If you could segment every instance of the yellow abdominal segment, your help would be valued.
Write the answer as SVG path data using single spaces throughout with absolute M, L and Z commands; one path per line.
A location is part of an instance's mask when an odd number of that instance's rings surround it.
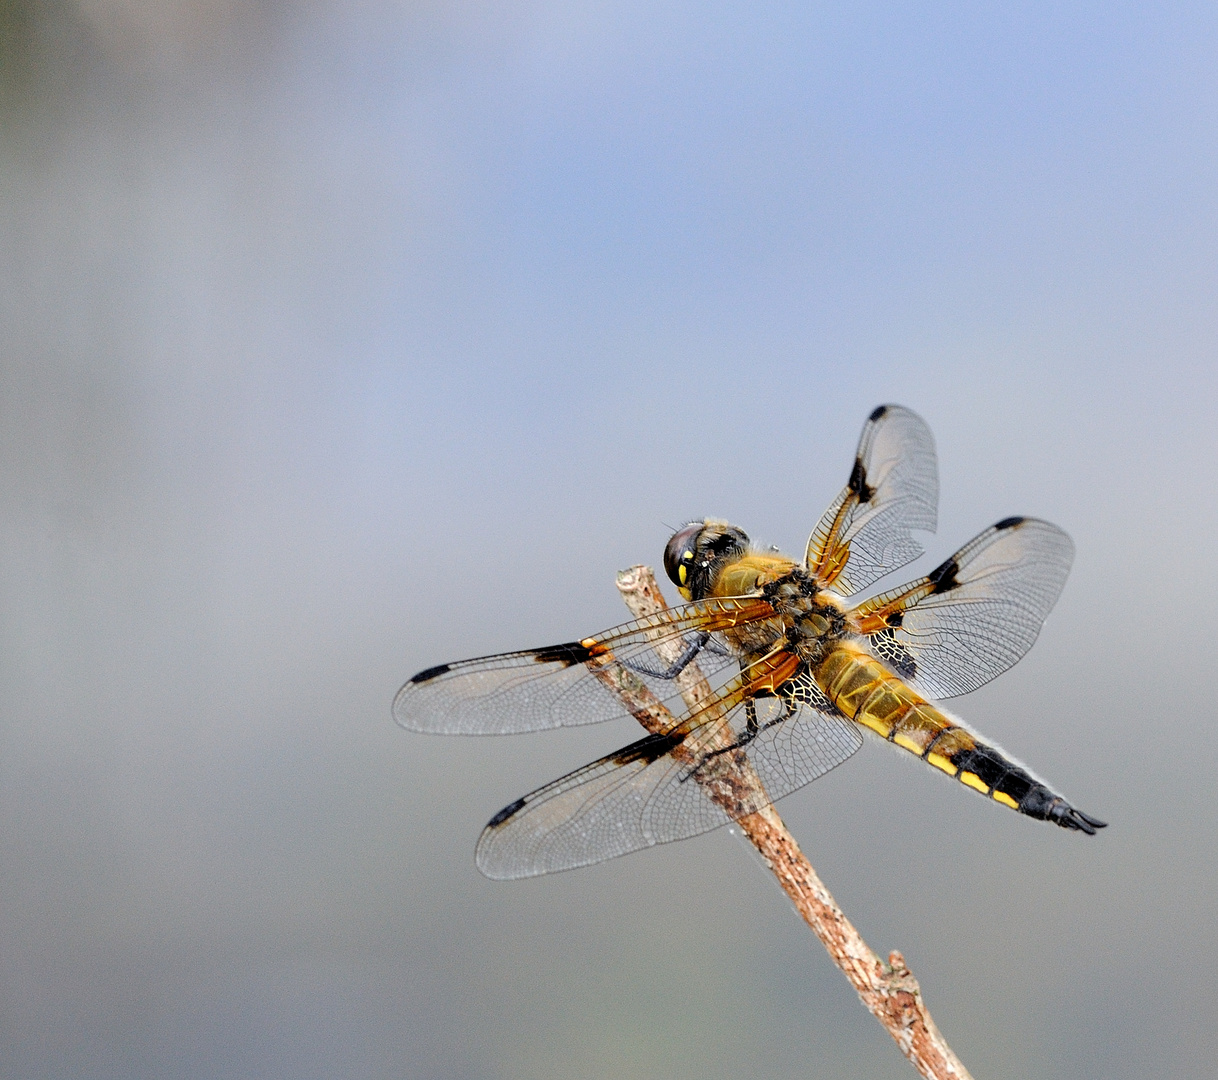
M 813 671 L 816 681 L 829 699 L 847 716 L 887 740 L 920 757 L 929 764 L 977 791 L 1013 809 L 1019 809 L 1018 801 L 1000 788 L 1008 786 L 991 774 L 994 787 L 975 772 L 973 760 L 1003 761 L 997 752 L 979 742 L 972 733 L 950 720 L 944 713 L 923 699 L 876 659 L 859 648 L 844 644 L 832 650 Z

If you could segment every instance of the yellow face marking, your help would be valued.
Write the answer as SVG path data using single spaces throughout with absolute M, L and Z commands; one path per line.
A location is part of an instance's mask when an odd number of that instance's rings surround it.
M 996 791 L 991 794 L 993 799 L 1013 809 L 1018 809 L 1018 803 L 1008 794 Z
M 896 733 L 893 738 L 894 743 L 920 756 L 922 752 L 923 747 L 910 737 L 902 733 Z
M 932 752 L 926 756 L 926 761 L 933 766 L 947 773 L 952 776 L 955 776 L 958 770 L 946 757 Z
M 691 601 L 691 593 L 689 589 L 683 586 L 678 586 L 678 593 L 687 601 Z
M 685 586 L 687 579 L 687 568 L 685 563 L 681 563 L 678 568 L 679 586 Z
M 983 781 L 975 773 L 964 771 L 959 774 L 958 779 L 963 783 L 984 794 L 988 794 L 990 789 L 988 785 Z
M 681 556 L 682 561 L 686 561 L 691 560 L 693 556 L 693 552 L 687 549 Z

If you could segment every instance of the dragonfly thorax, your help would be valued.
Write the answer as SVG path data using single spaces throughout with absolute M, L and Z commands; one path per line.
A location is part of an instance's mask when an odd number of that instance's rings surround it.
M 759 619 L 723 632 L 723 638 L 745 659 L 756 659 L 781 644 L 805 662 L 813 663 L 819 660 L 830 646 L 848 635 L 845 611 L 835 596 L 817 587 L 811 575 L 788 560 L 767 554 L 745 556 L 724 570 L 717 581 L 716 596 L 756 595 L 767 601 L 774 611 L 773 617 Z M 733 589 L 741 576 L 754 584 L 752 589 Z

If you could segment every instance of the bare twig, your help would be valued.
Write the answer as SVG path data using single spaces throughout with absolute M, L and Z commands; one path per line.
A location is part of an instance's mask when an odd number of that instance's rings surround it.
M 931 1080 L 971 1080 L 970 1075 L 938 1031 L 924 1003 L 918 983 L 899 952 L 891 952 L 886 963 L 869 948 L 826 889 L 771 804 L 741 817 L 732 807 L 756 805 L 761 783 L 743 755 L 723 754 L 714 759 L 723 765 L 710 772 L 700 768 L 695 776 L 711 798 L 728 811 L 778 879 L 780 885 L 854 987 L 864 1004 L 886 1029 L 921 1074 Z M 667 729 L 675 722 L 671 714 L 632 673 L 606 657 L 607 662 L 596 669 L 598 676 L 619 696 L 642 725 L 653 734 Z M 634 617 L 646 618 L 667 608 L 650 567 L 638 566 L 619 573 L 617 585 Z M 711 686 L 692 663 L 678 677 L 678 685 L 686 706 L 695 710 L 712 696 Z M 672 662 L 681 651 L 680 642 L 656 640 L 656 650 L 666 662 Z M 698 747 L 701 756 L 715 745 L 706 741 Z M 721 737 L 730 745 L 731 733 L 725 731 Z

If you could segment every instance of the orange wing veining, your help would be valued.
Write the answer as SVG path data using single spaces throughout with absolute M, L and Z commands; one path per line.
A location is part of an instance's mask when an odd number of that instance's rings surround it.
M 938 478 L 933 438 L 924 421 L 914 413 L 899 406 L 887 405 L 873 411 L 864 427 L 847 484 L 822 517 L 808 541 L 804 565 L 822 588 L 831 588 L 840 595 L 849 596 L 919 556 L 923 549 L 912 535 L 913 530 L 934 531 L 937 521 Z

